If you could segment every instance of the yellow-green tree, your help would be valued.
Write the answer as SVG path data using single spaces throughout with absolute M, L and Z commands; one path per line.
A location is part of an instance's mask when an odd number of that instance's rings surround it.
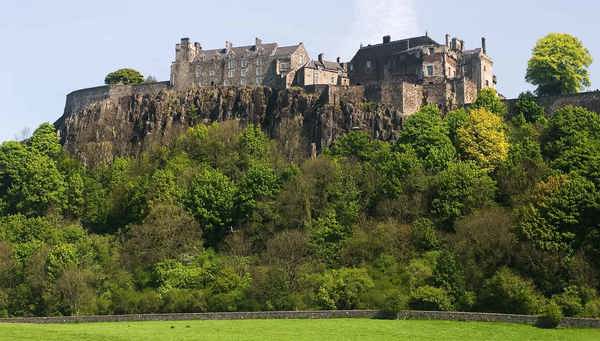
M 458 144 L 463 158 L 473 160 L 478 163 L 480 167 L 487 170 L 491 170 L 508 158 L 509 144 L 507 138 L 503 121 L 501 117 L 484 108 L 479 108 L 471 111 L 468 118 L 461 127 L 457 131 Z
M 539 40 L 533 50 L 532 56 L 528 63 L 528 67 L 526 76 L 526 80 L 532 84 L 537 86 L 536 95 L 554 95 L 575 93 L 582 90 L 591 84 L 588 69 L 593 60 L 589 51 L 578 38 L 568 34 L 558 33 L 552 33 Z

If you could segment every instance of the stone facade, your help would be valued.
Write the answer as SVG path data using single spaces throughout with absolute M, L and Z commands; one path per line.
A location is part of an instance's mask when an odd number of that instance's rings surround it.
M 414 113 L 423 104 L 433 104 L 448 110 L 473 102 L 481 89 L 488 87 L 495 88 L 496 79 L 493 73 L 493 61 L 487 54 L 484 37 L 482 40 L 482 47 L 474 50 L 465 50 L 463 41 L 446 35 L 446 44 L 440 44 L 427 36 L 392 41 L 390 36 L 385 36 L 381 44 L 362 46 L 349 64 L 349 77 L 352 85 L 380 85 L 385 93 L 385 88 L 395 88 L 399 91 L 408 91 L 396 95 L 393 104 L 397 105 L 404 114 Z
M 325 60 L 323 54 L 319 54 L 318 60 L 309 62 L 299 69 L 295 77 L 294 85 L 302 86 L 319 85 L 335 85 L 346 86 L 350 85 L 350 80 L 347 71 L 347 64 L 341 62 L 339 58 L 334 62 Z
M 254 45 L 248 46 L 234 47 L 231 42 L 226 42 L 224 49 L 204 50 L 199 43 L 191 43 L 188 38 L 183 38 L 180 43 L 176 45 L 176 58 L 171 67 L 171 83 L 177 89 L 183 89 L 195 86 L 268 86 L 274 88 L 286 88 L 291 86 L 298 70 L 307 63 L 310 59 L 303 43 L 291 46 L 280 46 L 276 43 L 264 43 L 257 37 Z

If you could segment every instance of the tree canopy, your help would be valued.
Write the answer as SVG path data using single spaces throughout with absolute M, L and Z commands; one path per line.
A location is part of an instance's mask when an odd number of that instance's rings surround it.
M 576 93 L 591 85 L 588 69 L 592 62 L 592 56 L 588 50 L 579 39 L 571 35 L 562 33 L 551 33 L 538 41 L 532 52 L 532 56 L 528 63 L 526 76 L 526 80 L 537 87 L 536 94 L 541 95 L 555 95 Z
M 140 84 L 144 82 L 144 78 L 142 74 L 138 71 L 130 68 L 123 68 L 110 73 L 105 77 L 105 84 L 109 85 L 116 84 L 122 84 L 126 85 L 131 84 Z

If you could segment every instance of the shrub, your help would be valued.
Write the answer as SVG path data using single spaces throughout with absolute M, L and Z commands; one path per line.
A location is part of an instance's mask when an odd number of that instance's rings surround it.
M 585 304 L 583 311 L 579 316 L 583 317 L 594 318 L 600 318 L 600 299 L 593 299 Z
M 480 309 L 491 312 L 511 313 L 518 314 L 534 314 L 538 313 L 542 298 L 536 291 L 532 282 L 522 278 L 507 268 L 502 268 L 491 278 L 486 281 L 482 290 L 480 297 Z
M 407 308 L 408 304 L 408 297 L 398 290 L 394 290 L 387 294 L 383 305 L 381 309 L 385 315 L 390 317 L 394 316 L 399 312 Z
M 563 293 L 553 296 L 552 300 L 560 307 L 565 316 L 575 316 L 579 314 L 583 311 L 583 307 L 582 300 L 579 294 L 579 291 L 577 287 L 567 287 Z
M 425 285 L 418 288 L 412 293 L 408 304 L 411 309 L 433 311 L 449 311 L 454 308 L 451 299 L 445 289 Z
M 562 313 L 560 308 L 558 304 L 552 301 L 544 306 L 542 313 L 538 318 L 536 325 L 541 328 L 556 328 L 560 323 L 562 319 Z

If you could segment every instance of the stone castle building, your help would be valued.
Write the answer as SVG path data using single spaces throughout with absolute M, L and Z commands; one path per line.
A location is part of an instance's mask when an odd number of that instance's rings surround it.
M 176 59 L 171 68 L 171 82 L 174 87 L 180 89 L 195 86 L 268 86 L 274 88 L 286 88 L 296 85 L 303 86 L 316 84 L 339 85 L 349 85 L 349 80 L 342 64 L 325 61 L 321 54 L 318 61 L 311 61 L 303 43 L 290 46 L 280 46 L 276 43 L 264 43 L 256 37 L 255 45 L 236 47 L 230 42 L 226 42 L 224 49 L 204 50 L 199 43 L 191 43 L 188 38 L 183 38 L 180 43 L 176 45 Z
M 484 37 L 482 40 L 482 48 L 466 50 L 463 40 L 446 35 L 445 44 L 440 44 L 427 36 L 391 41 L 390 36 L 384 36 L 381 44 L 362 46 L 355 55 L 349 65 L 349 75 L 352 85 L 376 86 L 381 88 L 382 101 L 386 96 L 401 103 L 408 112 L 423 104 L 436 104 L 444 108 L 451 108 L 474 102 L 480 90 L 487 87 L 495 88 L 496 79 L 493 73 L 493 61 L 487 54 Z
M 404 114 L 414 113 L 424 104 L 434 104 L 446 110 L 474 102 L 480 90 L 487 87 L 495 88 L 496 79 L 493 73 L 493 62 L 487 53 L 484 37 L 480 48 L 466 51 L 464 41 L 446 35 L 444 44 L 440 44 L 426 35 L 424 36 L 392 41 L 390 36 L 384 36 L 381 43 L 361 47 L 349 63 L 342 63 L 339 57 L 335 62 L 325 60 L 321 53 L 315 61 L 311 59 L 303 43 L 289 46 L 280 46 L 276 43 L 264 43 L 256 37 L 254 45 L 235 47 L 228 41 L 222 49 L 204 50 L 199 43 L 193 43 L 185 37 L 176 46 L 176 57 L 171 67 L 171 85 L 179 90 L 195 86 L 266 86 L 278 89 L 300 86 L 355 87 L 362 92 L 367 99 L 393 106 Z

